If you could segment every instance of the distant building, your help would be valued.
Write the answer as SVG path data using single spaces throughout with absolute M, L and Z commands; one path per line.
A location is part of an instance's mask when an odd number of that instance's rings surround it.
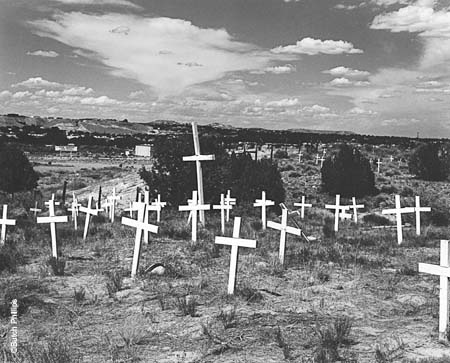
M 55 151 L 64 152 L 76 152 L 78 151 L 78 147 L 76 145 L 72 144 L 67 144 L 69 145 L 64 145 L 60 146 L 56 145 L 55 147 Z
M 151 155 L 151 145 L 145 144 L 141 145 L 136 145 L 135 148 L 135 156 L 144 157 L 150 157 Z

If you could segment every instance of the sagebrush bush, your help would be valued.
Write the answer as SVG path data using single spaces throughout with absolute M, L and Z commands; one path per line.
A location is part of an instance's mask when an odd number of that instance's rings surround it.
M 289 158 L 287 151 L 283 150 L 276 150 L 274 154 L 273 155 L 274 158 L 277 159 L 284 159 Z
M 448 158 L 440 149 L 438 144 L 425 143 L 418 146 L 411 155 L 408 162 L 408 168 L 410 173 L 416 175 L 419 179 L 434 181 L 445 180 L 449 173 L 448 162 L 449 164 Z
M 360 197 L 376 193 L 374 173 L 371 168 L 369 160 L 360 153 L 357 149 L 345 144 L 342 144 L 337 154 L 327 158 L 324 162 L 321 170 L 322 178 L 322 190 L 332 195 L 339 194 L 343 197 Z

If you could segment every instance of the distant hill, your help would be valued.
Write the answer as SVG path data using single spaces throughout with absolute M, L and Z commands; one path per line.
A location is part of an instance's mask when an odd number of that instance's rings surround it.
M 328 134 L 347 135 L 356 135 L 356 133 L 354 132 L 346 131 L 342 131 L 322 130 L 306 129 L 302 128 L 297 128 L 293 129 L 289 129 L 286 131 L 301 133 L 309 133 L 324 134 Z

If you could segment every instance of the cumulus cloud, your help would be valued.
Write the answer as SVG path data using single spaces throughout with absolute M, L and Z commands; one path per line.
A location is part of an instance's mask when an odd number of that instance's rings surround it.
M 26 80 L 12 85 L 14 87 L 38 88 L 58 88 L 63 87 L 63 85 L 57 82 L 53 82 L 46 80 L 41 77 L 32 77 Z
M 341 78 L 336 78 L 329 82 L 330 85 L 336 87 L 347 87 L 354 86 L 359 87 L 366 86 L 370 85 L 370 82 L 366 81 L 352 81 L 347 78 L 343 77 L 339 77 Z
M 354 47 L 352 43 L 346 41 L 340 40 L 336 41 L 332 40 L 325 40 L 315 39 L 308 37 L 298 41 L 294 45 L 280 46 L 272 49 L 271 51 L 276 54 L 306 54 L 310 55 L 323 54 L 358 54 L 363 53 L 363 51 Z
M 366 77 L 370 75 L 370 72 L 357 70 L 350 68 L 349 68 L 342 66 L 337 66 L 339 67 L 331 68 L 333 69 L 323 71 L 323 73 L 332 75 L 338 77 L 352 77 L 356 78 L 361 77 Z
M 408 4 L 412 2 L 412 0 L 371 0 L 371 3 L 382 7 L 388 7 L 394 5 L 403 5 Z
M 84 55 L 96 59 L 112 69 L 113 75 L 134 79 L 153 88 L 160 95 L 176 94 L 193 85 L 219 79 L 230 72 L 263 69 L 276 59 L 290 59 L 286 56 L 276 56 L 253 45 L 235 40 L 225 29 L 200 28 L 188 21 L 163 17 L 151 18 L 113 13 L 102 15 L 95 15 L 74 12 L 57 14 L 53 19 L 40 20 L 29 22 L 35 34 L 57 40 L 65 44 L 84 51 Z M 118 25 L 129 28 L 129 33 L 111 33 Z
M 287 107 L 292 107 L 298 105 L 299 101 L 298 98 L 288 98 L 277 101 L 273 101 L 267 102 L 266 106 L 269 107 L 280 107 L 278 108 Z
M 287 65 L 278 66 L 274 66 L 265 68 L 264 71 L 265 73 L 280 74 L 284 74 L 291 73 L 296 71 L 296 69 L 293 65 L 289 64 L 285 64 Z
M 349 114 L 360 115 L 376 115 L 377 113 L 377 112 L 360 108 L 361 107 L 354 107 L 348 111 Z
M 38 51 L 28 52 L 27 51 L 27 55 L 31 55 L 43 57 L 50 58 L 54 58 L 59 56 L 60 55 L 56 52 L 54 51 L 36 50 Z
M 315 104 L 315 105 L 303 107 L 302 111 L 310 113 L 326 113 L 330 112 L 330 108 L 323 106 L 322 106 Z

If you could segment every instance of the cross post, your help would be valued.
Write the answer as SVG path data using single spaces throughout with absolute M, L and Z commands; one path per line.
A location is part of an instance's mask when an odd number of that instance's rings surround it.
M 179 206 L 179 211 L 192 211 L 192 241 L 197 241 L 197 212 L 206 210 L 210 210 L 210 205 L 201 204 L 199 200 L 198 199 L 197 191 L 193 191 L 192 196 L 192 203 L 191 203 L 186 206 Z
M 382 214 L 395 214 L 396 216 L 397 232 L 397 238 L 398 244 L 401 244 L 403 240 L 402 225 L 401 213 L 414 213 L 416 208 L 412 207 L 407 207 L 401 208 L 400 201 L 400 196 L 396 194 L 395 199 L 395 208 L 393 209 L 382 210 Z
M 354 197 L 352 197 L 352 204 L 351 209 L 352 207 L 353 211 L 354 222 L 357 223 L 358 219 L 357 214 L 357 209 L 365 208 L 363 204 L 356 204 L 356 198 Z
M 262 190 L 262 198 L 260 199 L 256 199 L 253 205 L 255 207 L 261 207 L 262 211 L 262 218 L 261 216 L 262 222 L 262 226 L 263 230 L 265 230 L 267 225 L 266 216 L 266 207 L 268 206 L 272 206 L 276 203 L 274 201 L 266 199 L 266 192 Z
M 1 219 L 0 220 L 1 230 L 0 245 L 4 245 L 4 244 L 6 240 L 6 226 L 8 225 L 12 225 L 12 226 L 16 225 L 16 220 L 11 219 L 7 219 L 7 207 L 8 207 L 5 203 L 3 206 L 3 215 Z
M 58 259 L 57 251 L 56 228 L 56 223 L 64 222 L 68 222 L 68 216 L 55 216 L 55 202 L 53 198 L 47 203 L 49 208 L 49 217 L 37 217 L 37 224 L 44 223 L 49 223 L 50 227 L 52 247 L 52 256 Z
M 305 201 L 305 196 L 302 196 L 302 200 L 301 203 L 294 203 L 294 206 L 301 207 L 301 211 L 300 213 L 301 219 L 303 219 L 305 214 L 305 207 L 312 207 L 312 204 L 306 204 Z

